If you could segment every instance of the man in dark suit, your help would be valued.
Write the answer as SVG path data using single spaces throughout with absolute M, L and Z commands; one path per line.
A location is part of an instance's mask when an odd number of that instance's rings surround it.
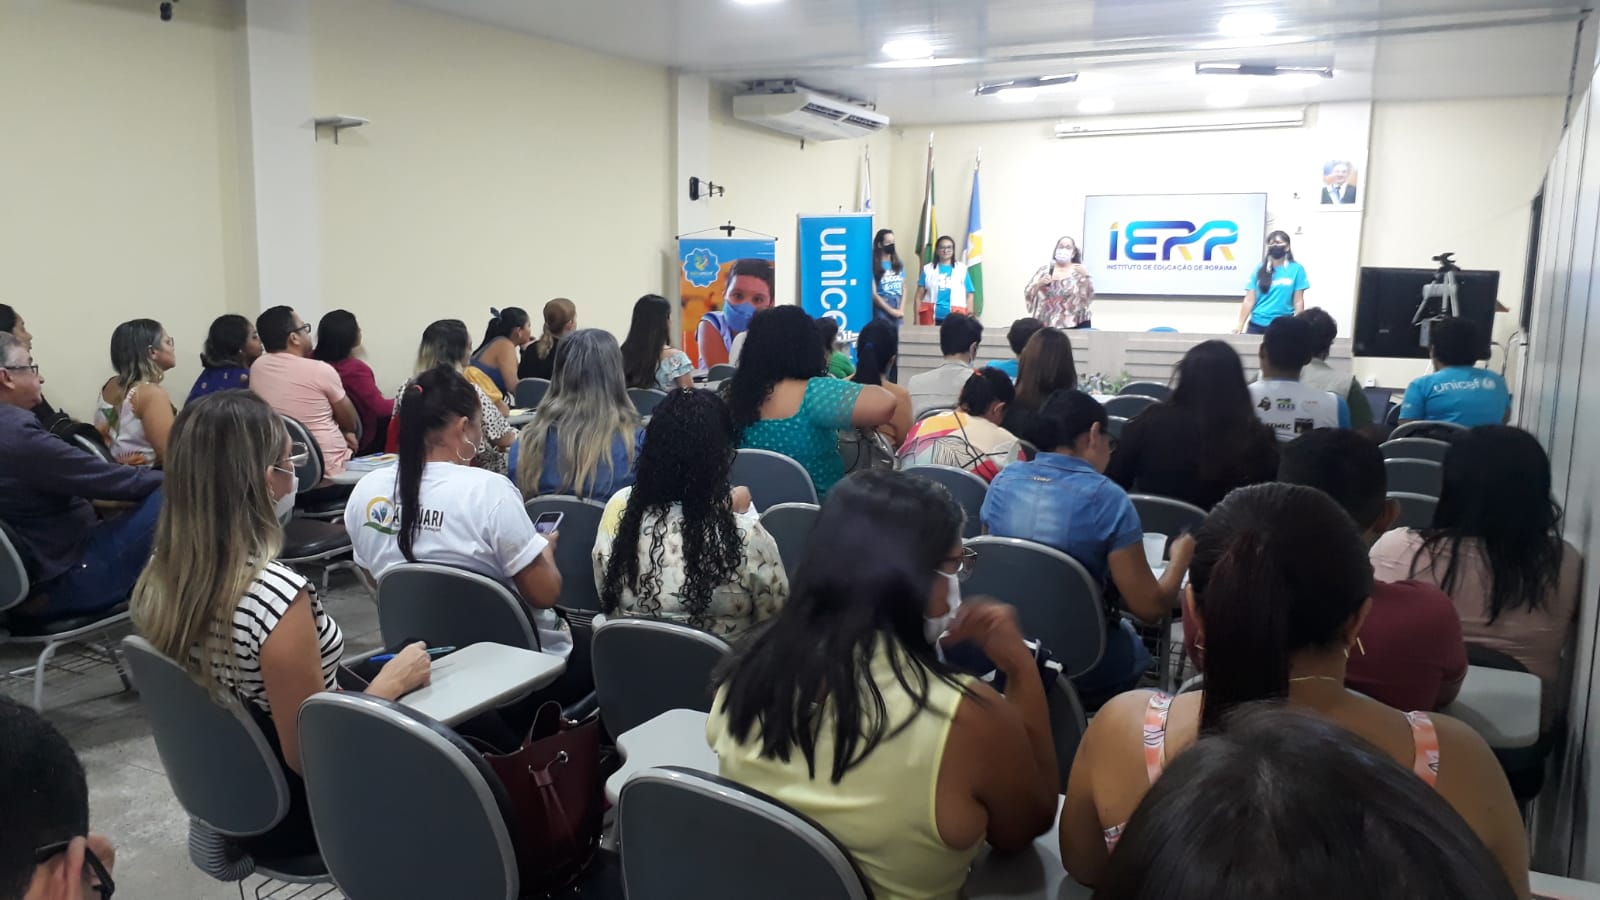
M 1322 189 L 1321 203 L 1326 205 L 1333 204 L 1355 204 L 1357 190 L 1354 185 L 1348 183 L 1351 173 L 1351 166 L 1345 162 L 1338 162 L 1333 165 L 1330 174 L 1332 181 Z

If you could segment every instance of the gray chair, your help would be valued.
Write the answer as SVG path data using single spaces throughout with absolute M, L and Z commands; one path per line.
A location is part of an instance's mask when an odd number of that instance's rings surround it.
M 1445 441 L 1429 438 L 1405 437 L 1390 440 L 1382 444 L 1380 448 L 1385 459 L 1421 459 L 1442 463 L 1451 445 Z
M 117 463 L 104 441 L 91 436 L 84 429 L 75 429 L 71 435 L 71 444 L 94 455 L 103 461 L 113 464 Z
M 1437 497 L 1405 492 L 1389 492 L 1388 498 L 1397 501 L 1400 506 L 1401 512 L 1393 527 L 1398 528 L 1423 529 L 1432 527 L 1438 502 Z
M 751 900 L 868 900 L 872 895 L 849 853 L 817 823 L 771 798 L 718 776 L 676 767 L 648 769 L 630 778 L 621 791 L 617 813 L 625 892 L 629 900 Z
M 1166 535 L 1168 548 L 1173 539 L 1181 535 L 1196 532 L 1207 516 L 1206 512 L 1198 507 L 1176 499 L 1146 494 L 1132 494 L 1130 498 L 1140 518 L 1142 531 Z M 1179 612 L 1175 609 L 1153 628 L 1141 625 L 1148 643 L 1153 630 L 1159 673 L 1163 689 L 1171 688 L 1174 678 L 1172 662 L 1175 655 L 1180 662 L 1180 672 L 1183 651 L 1181 641 L 1175 645 L 1172 636 L 1172 622 Z
M 1118 396 L 1143 396 L 1152 398 L 1158 401 L 1164 401 L 1170 399 L 1172 392 L 1171 386 L 1155 382 L 1142 381 L 1136 381 L 1128 384 L 1118 391 Z
M 797 461 L 780 453 L 759 449 L 739 449 L 729 477 L 730 484 L 747 487 L 751 493 L 754 506 L 759 512 L 780 503 L 818 503 L 818 497 L 809 472 Z
M 329 520 L 342 518 L 347 500 L 353 489 L 353 485 L 322 485 L 327 470 L 322 448 L 303 423 L 289 416 L 281 416 L 292 441 L 307 446 L 306 462 L 296 468 L 297 488 L 296 512 L 307 517 Z
M 1046 695 L 1050 728 L 1056 753 L 1059 782 L 1063 791 L 1068 783 L 1072 766 L 1078 747 L 1087 728 L 1087 717 L 1076 690 L 1067 676 L 1063 674 L 1058 676 L 1055 683 Z
M 653 415 L 654 409 L 668 396 L 665 392 L 655 389 L 629 388 L 627 394 L 641 417 L 648 417 Z
M 1447 441 L 1455 435 L 1468 430 L 1466 427 L 1452 422 L 1442 421 L 1416 420 L 1397 426 L 1389 436 L 1390 440 L 1412 437 L 1424 437 Z M 1399 407 L 1396 407 L 1391 417 L 1397 421 Z
M 1158 402 L 1153 398 L 1148 396 L 1132 395 L 1119 395 L 1108 400 L 1103 404 L 1108 415 L 1121 417 L 1131 421 L 1148 408 Z
M 601 718 L 609 735 L 621 735 L 671 709 L 690 709 L 710 713 L 713 696 L 711 688 L 711 674 L 731 652 L 728 643 L 708 633 L 676 623 L 640 617 L 617 616 L 608 618 L 593 631 L 592 661 L 594 680 Z
M 291 796 L 283 766 L 256 718 L 239 702 L 220 706 L 186 671 L 140 636 L 128 636 L 121 644 L 172 791 L 191 820 L 191 857 L 206 874 L 223 881 L 240 881 L 252 873 L 289 883 L 310 884 L 329 883 L 328 871 L 317 854 L 279 858 L 252 857 L 238 845 L 238 839 L 264 835 L 282 822 L 291 807 Z
M 988 488 L 988 483 L 978 476 L 968 471 L 950 466 L 929 464 L 909 467 L 903 471 L 922 476 L 944 486 L 966 513 L 966 519 L 962 535 L 964 539 L 982 535 L 981 511 Z
M 732 378 L 736 374 L 737 368 L 730 364 L 718 364 L 712 366 L 708 372 L 707 380 L 713 382 L 722 382 Z
M 525 378 L 518 381 L 513 392 L 513 398 L 516 408 L 523 409 L 536 409 L 551 386 L 549 380 L 541 378 Z
M 591 614 L 600 610 L 600 600 L 595 580 L 592 553 L 604 509 L 604 504 L 569 495 L 546 495 L 534 498 L 526 503 L 527 514 L 533 519 L 544 513 L 558 512 L 563 514 L 554 556 L 557 567 L 562 576 L 561 607 L 581 611 Z
M 515 820 L 506 790 L 478 753 L 451 730 L 403 706 L 358 692 L 323 692 L 306 699 L 299 712 L 301 759 L 312 820 L 327 868 L 340 890 L 351 899 L 447 897 L 457 900 L 516 900 L 521 889 L 512 824 Z
M 324 477 L 323 451 L 303 424 L 289 416 L 281 416 L 292 440 L 308 447 L 306 463 L 296 469 L 297 493 L 302 497 L 311 496 L 289 521 L 284 523 L 283 547 L 278 560 L 289 565 L 322 564 L 321 587 L 326 593 L 332 571 L 356 569 L 350 537 L 342 522 L 329 521 L 342 518 L 351 486 L 319 487 Z M 338 557 L 347 557 L 335 562 Z
M 445 566 L 423 563 L 410 563 L 395 565 L 379 579 L 377 589 L 378 620 L 385 646 L 394 646 L 403 641 L 422 640 L 436 646 L 463 647 L 482 642 L 502 644 L 537 651 L 541 648 L 537 633 L 524 601 L 503 584 L 479 574 Z
M 1442 491 L 1442 464 L 1431 460 L 1409 459 L 1386 459 L 1387 486 L 1390 493 L 1404 493 L 1419 494 L 1437 498 Z
M 1063 665 L 1069 678 L 1089 671 L 1099 662 L 1106 645 L 1106 614 L 1099 587 L 1080 563 L 1057 549 L 1021 539 L 985 536 L 966 540 L 966 546 L 977 553 L 972 572 L 962 587 L 963 596 L 989 595 L 1016 608 L 1023 635 L 1040 641 Z
M 770 507 L 761 515 L 760 522 L 776 543 L 787 574 L 791 581 L 803 556 L 820 511 L 820 506 L 808 503 L 782 503 Z
M 1108 415 L 1108 419 L 1106 431 L 1112 440 L 1120 442 L 1121 438 L 1129 419 L 1122 416 L 1112 415 Z

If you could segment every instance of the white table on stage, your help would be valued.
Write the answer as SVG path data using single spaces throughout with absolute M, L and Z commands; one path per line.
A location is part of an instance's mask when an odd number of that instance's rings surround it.
M 1079 884 L 1066 874 L 1060 857 L 1058 834 L 1062 796 L 1054 823 L 1050 831 L 1036 839 L 1029 848 L 1015 853 L 999 853 L 986 846 L 976 859 L 965 885 L 966 900 L 1088 900 L 1092 895 L 1092 890 Z
M 1457 698 L 1441 711 L 1468 724 L 1484 738 L 1491 748 L 1506 750 L 1529 747 L 1536 743 L 1539 737 L 1541 684 L 1538 677 L 1529 673 L 1471 666 Z
M 718 773 L 718 758 L 706 742 L 707 713 L 692 710 L 678 709 L 665 712 L 617 737 L 617 747 L 623 759 L 622 767 L 606 780 L 606 797 L 613 805 L 618 802 L 623 785 L 634 775 L 646 769 L 664 766 L 681 766 L 713 774 Z
M 1545 897 L 1549 900 L 1600 900 L 1600 884 L 1575 880 L 1557 876 L 1538 873 L 1530 873 L 1530 882 L 1533 895 L 1538 900 Z
M 400 698 L 398 702 L 447 725 L 457 724 L 533 690 L 549 685 L 564 673 L 566 666 L 565 658 L 501 644 L 479 643 L 470 645 L 433 662 L 430 684 Z

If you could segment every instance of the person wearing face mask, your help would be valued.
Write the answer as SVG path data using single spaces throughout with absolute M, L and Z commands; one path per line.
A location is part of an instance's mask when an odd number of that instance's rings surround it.
M 1299 314 L 1305 310 L 1305 292 L 1310 288 L 1305 268 L 1294 260 L 1290 237 L 1285 231 L 1272 231 L 1267 238 L 1266 256 L 1247 284 L 1237 326 L 1232 332 L 1262 335 L 1274 320 Z
M 898 255 L 895 234 L 891 229 L 882 229 L 875 235 L 872 270 L 874 279 L 873 300 L 873 319 L 884 321 L 898 327 L 903 320 L 904 265 Z
M 704 369 L 723 363 L 739 364 L 746 332 L 755 313 L 772 307 L 775 302 L 775 275 L 771 260 L 748 258 L 735 261 L 726 277 L 726 287 L 722 309 L 706 312 L 696 329 L 696 341 L 699 351 L 699 368 Z
M 955 241 L 950 236 L 940 236 L 936 242 L 934 260 L 924 266 L 918 284 L 917 301 L 919 325 L 940 325 L 952 313 L 970 315 L 973 308 L 974 285 L 966 265 L 955 258 Z
M 1094 297 L 1092 279 L 1082 263 L 1082 254 L 1073 238 L 1063 235 L 1055 245 L 1052 261 L 1040 267 L 1023 292 L 1029 316 L 1040 320 L 1046 326 L 1061 330 L 1092 328 L 1090 306 Z
M 971 863 L 985 841 L 998 850 L 1020 850 L 1050 827 L 1060 788 L 1042 681 L 1009 606 L 960 598 L 960 585 L 974 558 L 960 543 L 964 515 L 947 490 L 922 477 L 888 470 L 864 470 L 847 477 L 829 493 L 793 581 L 789 601 L 771 624 L 743 641 L 719 673 L 706 738 L 717 754 L 720 775 L 767 794 L 815 820 L 848 850 L 877 898 L 959 898 Z M 1005 696 L 944 662 L 940 647 L 971 641 L 1007 676 Z
M 129 609 L 135 630 L 215 696 L 236 696 L 273 726 L 263 731 L 281 763 L 291 798 L 284 820 L 266 834 L 239 841 L 248 853 L 278 857 L 316 852 L 316 842 L 302 783 L 296 711 L 310 694 L 334 689 L 345 643 L 338 624 L 326 613 L 314 582 L 278 561 L 284 537 L 277 515 L 296 493 L 295 457 L 308 449 L 292 444 L 282 419 L 258 395 L 233 389 L 208 395 L 186 406 L 174 423 L 166 469 L 166 497 L 147 564 L 134 590 Z M 431 665 L 423 643 L 406 647 L 370 681 L 367 693 L 392 701 L 428 683 Z
M 989 534 L 1033 541 L 1060 549 L 1083 565 L 1108 600 L 1106 650 L 1097 666 L 1073 680 L 1086 708 L 1096 708 L 1117 694 L 1135 687 L 1152 660 L 1132 627 L 1110 603 L 1119 596 L 1124 607 L 1142 622 L 1156 624 L 1174 609 L 1193 548 L 1193 538 L 1179 536 L 1170 546 L 1168 567 L 1158 579 L 1145 556 L 1140 518 L 1126 492 L 1103 474 L 1111 459 L 1107 412 L 1096 399 L 1078 390 L 1059 390 L 1049 396 L 1038 413 L 1039 453 L 1034 460 L 1010 464 L 996 476 L 982 506 L 982 520 Z

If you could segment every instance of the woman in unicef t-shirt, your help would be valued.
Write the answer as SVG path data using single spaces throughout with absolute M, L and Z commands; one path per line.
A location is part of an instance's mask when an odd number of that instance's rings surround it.
M 1301 313 L 1305 308 L 1304 293 L 1310 287 L 1304 267 L 1294 261 L 1289 234 L 1280 230 L 1268 234 L 1266 256 L 1247 285 L 1238 323 L 1232 333 L 1263 334 L 1274 319 Z

